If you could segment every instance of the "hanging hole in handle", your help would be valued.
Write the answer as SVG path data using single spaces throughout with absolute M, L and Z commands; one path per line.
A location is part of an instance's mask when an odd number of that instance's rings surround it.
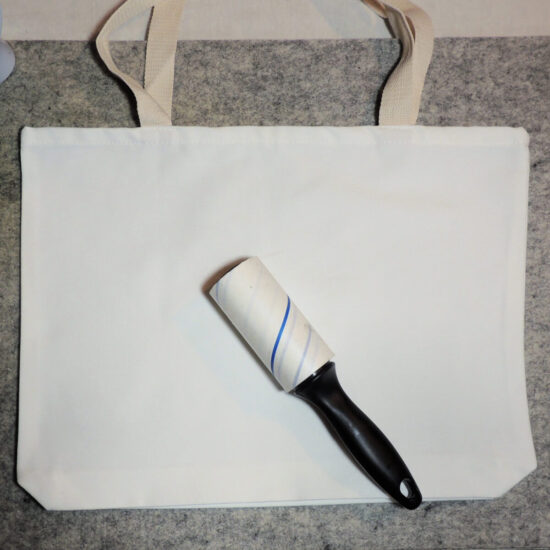
M 414 492 L 408 479 L 404 479 L 401 483 L 399 487 L 401 494 L 406 498 L 411 498 L 414 494 Z
M 422 496 L 415 482 L 412 478 L 404 478 L 399 486 L 399 491 L 401 494 L 397 500 L 406 508 L 410 510 L 416 509 L 422 502 Z

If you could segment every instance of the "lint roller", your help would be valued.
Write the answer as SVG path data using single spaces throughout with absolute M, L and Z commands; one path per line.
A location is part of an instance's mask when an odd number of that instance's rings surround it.
M 210 290 L 210 295 L 284 389 L 302 398 L 311 405 L 322 415 L 363 470 L 382 490 L 408 509 L 414 509 L 420 505 L 422 496 L 410 472 L 395 448 L 377 426 L 354 404 L 341 387 L 336 374 L 335 365 L 331 360 L 334 354 L 258 258 L 252 257 L 240 263 L 221 278 Z

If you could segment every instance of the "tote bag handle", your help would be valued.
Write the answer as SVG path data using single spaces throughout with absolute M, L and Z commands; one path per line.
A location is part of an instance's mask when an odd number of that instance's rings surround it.
M 171 118 L 175 57 L 180 20 L 185 0 L 126 0 L 107 20 L 96 39 L 97 50 L 107 68 L 130 88 L 136 99 L 139 118 L 141 126 L 162 126 L 171 125 Z M 400 60 L 390 76 L 383 90 L 379 115 L 379 125 L 414 125 L 417 119 L 422 91 L 433 48 L 433 28 L 429 16 L 421 9 L 408 0 L 360 0 L 379 15 L 387 19 L 393 31 L 402 43 L 402 52 Z M 110 53 L 109 38 L 112 33 L 133 17 L 152 7 L 153 11 L 148 32 L 144 85 L 117 67 Z

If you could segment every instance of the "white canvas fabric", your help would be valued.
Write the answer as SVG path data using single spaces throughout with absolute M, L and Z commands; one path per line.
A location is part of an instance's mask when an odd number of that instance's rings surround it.
M 426 500 L 488 498 L 503 494 L 536 467 L 526 400 L 523 354 L 523 319 L 528 177 L 528 135 L 520 128 L 437 128 L 408 125 L 344 128 L 318 127 L 162 127 L 119 129 L 24 128 L 22 139 L 22 312 L 19 431 L 17 481 L 47 509 L 185 506 L 229 506 L 375 502 L 388 500 L 347 457 L 308 405 L 283 392 L 233 330 L 207 294 L 221 269 L 241 257 L 259 256 L 334 351 L 342 386 L 393 442 L 413 474 Z

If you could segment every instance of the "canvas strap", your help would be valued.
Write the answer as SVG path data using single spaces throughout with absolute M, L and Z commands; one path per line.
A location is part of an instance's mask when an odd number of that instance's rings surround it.
M 141 126 L 156 126 L 171 125 L 171 118 L 175 57 L 180 20 L 185 0 L 126 0 L 107 20 L 96 39 L 98 53 L 110 71 L 124 82 L 135 95 Z M 433 28 L 429 16 L 421 9 L 408 0 L 362 0 L 365 5 L 371 8 L 379 15 L 387 19 L 394 33 L 402 42 L 402 51 L 400 60 L 385 84 L 382 95 L 379 116 L 379 125 L 414 125 L 417 119 L 422 91 L 433 48 Z M 148 34 L 144 85 L 119 69 L 112 58 L 109 47 L 109 36 L 130 19 L 149 8 L 153 8 Z

